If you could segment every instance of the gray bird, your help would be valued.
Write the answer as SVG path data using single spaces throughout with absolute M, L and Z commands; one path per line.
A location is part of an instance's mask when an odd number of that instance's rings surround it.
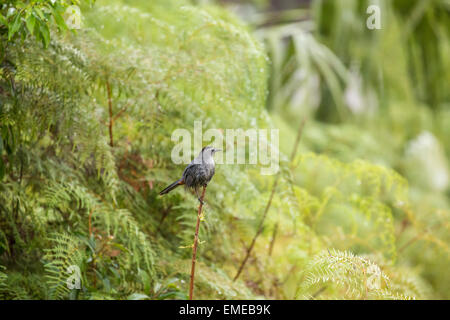
M 220 149 L 216 149 L 210 146 L 205 146 L 199 154 L 185 169 L 182 175 L 182 178 L 174 182 L 161 191 L 158 195 L 163 195 L 168 193 L 174 189 L 181 185 L 185 185 L 185 188 L 194 190 L 196 194 L 199 201 L 203 204 L 203 203 L 198 194 L 199 187 L 205 187 L 209 183 L 213 176 L 215 172 L 215 165 L 213 157 L 214 153 L 222 150 Z

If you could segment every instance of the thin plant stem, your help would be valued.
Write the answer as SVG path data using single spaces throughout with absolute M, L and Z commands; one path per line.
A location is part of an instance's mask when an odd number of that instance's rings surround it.
M 279 223 L 277 222 L 274 227 L 271 240 L 269 247 L 269 253 L 268 251 L 269 258 L 272 254 L 274 245 L 278 230 L 278 227 Z
M 245 266 L 258 237 L 262 233 L 265 220 L 268 212 L 271 206 L 272 202 L 280 176 L 280 170 L 275 179 L 270 196 L 264 211 L 262 218 L 260 222 L 256 233 L 251 242 L 251 243 L 246 252 L 246 254 L 233 280 L 236 281 L 239 277 Z M 301 123 L 298 131 L 293 150 L 291 154 L 291 162 L 293 161 L 296 154 L 306 120 L 305 122 L 305 118 Z M 275 239 L 272 240 L 275 241 Z
M 203 205 L 203 202 L 206 190 L 206 186 L 204 186 L 203 189 L 200 199 L 200 205 L 199 203 L 198 211 L 196 227 L 194 239 L 193 250 L 191 269 L 190 283 L 189 294 L 189 300 L 193 300 L 194 281 L 195 273 L 196 258 L 198 243 L 198 237 L 201 218 L 202 209 Z
M 113 135 L 113 125 L 114 119 L 113 119 L 112 100 L 111 88 L 109 82 L 110 81 L 106 81 L 107 95 L 108 100 L 109 118 L 109 122 L 108 126 L 109 130 L 110 146 L 112 147 L 114 146 Z
M 233 280 L 234 281 L 236 281 L 240 275 L 243 270 L 248 259 L 259 235 L 262 233 L 263 229 L 264 222 L 268 212 L 271 206 L 272 201 L 275 193 L 279 178 L 278 174 L 272 187 L 272 191 L 265 209 L 261 220 L 258 227 L 257 232 L 253 238 L 251 243 L 247 250 L 246 254 Z

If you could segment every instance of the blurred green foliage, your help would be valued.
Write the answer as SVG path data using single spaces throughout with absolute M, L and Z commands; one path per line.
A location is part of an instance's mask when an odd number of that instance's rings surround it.
M 260 298 L 291 299 L 405 299 L 448 298 L 450 278 L 445 272 L 449 267 L 449 165 L 450 147 L 448 2 L 444 1 L 379 1 L 383 20 L 381 30 L 366 29 L 368 1 L 317 1 L 277 12 L 265 12 L 264 0 L 230 8 L 181 0 L 149 1 L 102 0 L 94 2 L 42 1 L 10 1 L 0 9 L 1 68 L 0 79 L 0 297 L 4 299 L 186 299 L 197 199 L 180 189 L 162 198 L 157 193 L 183 171 L 171 161 L 171 133 L 178 128 L 193 130 L 194 120 L 201 119 L 205 128 L 280 128 L 281 170 L 278 176 L 262 176 L 257 165 L 219 165 L 207 192 L 204 219 L 201 223 L 195 298 L 223 299 Z M 73 3 L 81 5 L 82 29 L 67 33 L 61 20 L 62 9 Z M 260 224 L 268 199 L 272 199 L 263 227 L 240 277 L 232 281 Z M 80 270 L 81 289 L 71 289 L 66 285 L 75 264 Z M 288 161 L 302 119 L 307 119 L 298 151 Z M 31 29 L 29 18 L 37 16 L 41 20 Z M 37 10 L 45 7 L 43 19 Z M 48 37 L 38 30 L 48 28 Z

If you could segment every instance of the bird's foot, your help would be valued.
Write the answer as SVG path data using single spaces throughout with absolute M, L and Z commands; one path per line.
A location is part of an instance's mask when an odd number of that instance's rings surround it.
M 204 205 L 205 203 L 199 196 L 198 199 L 201 205 Z

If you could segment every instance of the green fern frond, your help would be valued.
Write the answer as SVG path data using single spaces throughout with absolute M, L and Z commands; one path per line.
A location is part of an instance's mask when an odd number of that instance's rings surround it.
M 46 262 L 44 266 L 46 271 L 46 280 L 50 289 L 48 298 L 53 299 L 67 299 L 71 290 L 68 284 L 70 277 L 74 275 L 77 276 L 75 269 L 78 268 L 80 272 L 79 276 L 80 286 L 83 286 L 83 278 L 81 274 L 85 268 L 85 256 L 83 247 L 78 239 L 65 233 L 55 233 L 48 238 L 52 246 L 53 247 L 45 249 L 45 254 L 43 258 Z
M 351 252 L 332 250 L 329 252 L 324 252 L 316 256 L 308 266 L 306 271 L 306 279 L 302 286 L 302 291 L 311 293 L 313 289 L 319 286 L 324 287 L 325 293 L 321 294 L 327 294 L 327 298 L 331 297 L 335 294 L 339 297 L 347 299 L 369 299 L 376 298 L 381 296 L 395 298 L 409 298 L 409 296 L 397 291 L 392 285 L 392 281 L 388 276 L 378 265 L 367 259 L 353 255 Z

